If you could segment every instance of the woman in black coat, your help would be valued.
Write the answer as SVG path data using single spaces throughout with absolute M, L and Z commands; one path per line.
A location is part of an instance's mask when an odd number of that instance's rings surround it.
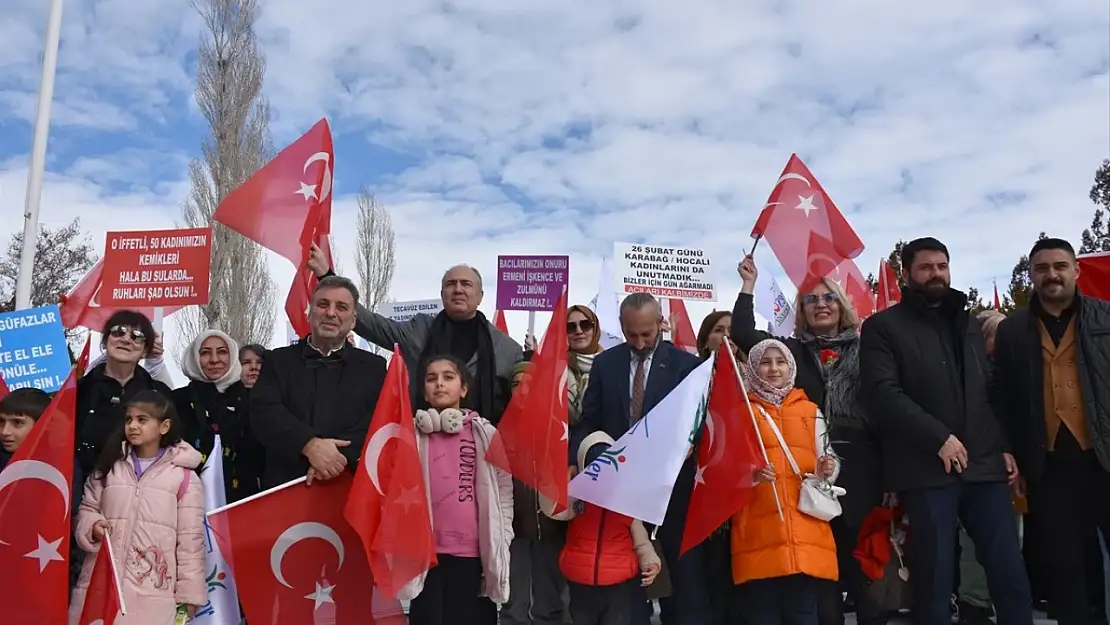
M 251 433 L 249 425 L 249 388 L 241 381 L 242 369 L 239 346 L 231 337 L 217 330 L 207 330 L 197 337 L 186 352 L 182 370 L 190 380 L 189 384 L 173 392 L 174 403 L 185 429 L 184 439 L 195 447 L 206 458 L 213 450 L 215 435 L 219 434 L 221 439 L 226 500 L 229 504 L 259 492 L 264 459 L 264 454 L 260 445 Z
M 879 448 L 872 426 L 857 403 L 859 380 L 859 318 L 841 287 L 829 278 L 823 278 L 807 291 L 799 293 L 795 303 L 796 324 L 793 337 L 775 337 L 756 329 L 753 295 L 758 272 L 750 254 L 738 266 L 743 285 L 732 314 L 731 339 L 745 352 L 764 339 L 775 338 L 785 343 L 797 362 L 796 384 L 805 391 L 809 399 L 820 407 L 828 422 L 829 436 L 842 468 L 836 483 L 847 491 L 840 499 L 844 513 L 831 522 L 838 553 L 840 585 L 828 584 L 821 598 L 820 625 L 842 625 L 844 621 L 843 589 L 856 601 L 857 622 L 861 625 L 885 624 L 886 615 L 872 608 L 866 600 L 867 580 L 853 554 L 864 518 L 883 501 Z

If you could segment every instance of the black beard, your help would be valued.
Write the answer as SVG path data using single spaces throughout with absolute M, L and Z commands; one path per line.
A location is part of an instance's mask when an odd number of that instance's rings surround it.
M 912 282 L 908 282 L 907 285 L 910 289 L 920 294 L 929 304 L 937 304 L 941 302 L 949 289 L 949 285 L 941 280 L 932 280 L 924 284 Z

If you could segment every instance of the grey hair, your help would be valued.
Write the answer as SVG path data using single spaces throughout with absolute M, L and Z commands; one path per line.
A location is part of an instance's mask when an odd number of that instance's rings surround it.
M 456 269 L 467 269 L 474 273 L 477 279 L 477 286 L 482 289 L 483 280 L 481 274 L 477 268 L 466 264 L 460 264 L 451 267 L 446 270 L 441 281 L 441 287 L 446 281 L 447 275 L 452 271 Z
M 976 317 L 980 322 L 982 331 L 985 337 L 989 337 L 995 333 L 1001 321 L 1006 318 L 1006 314 L 994 309 L 987 309 L 980 312 Z
M 621 317 L 626 310 L 640 310 L 648 306 L 654 306 L 658 312 L 662 310 L 659 302 L 651 293 L 638 292 L 632 293 L 625 297 L 622 301 L 619 308 L 619 314 Z
M 314 295 L 324 288 L 342 288 L 349 291 L 357 305 L 360 300 L 360 294 L 355 284 L 350 279 L 336 275 L 329 275 L 319 280 L 313 293 Z

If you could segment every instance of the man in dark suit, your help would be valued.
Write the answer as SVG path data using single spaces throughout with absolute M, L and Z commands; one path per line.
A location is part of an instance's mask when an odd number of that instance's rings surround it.
M 635 293 L 625 298 L 620 307 L 620 321 L 626 342 L 605 351 L 595 357 L 582 408 L 582 417 L 572 433 L 570 452 L 576 458 L 579 447 L 589 434 L 600 430 L 616 441 L 677 386 L 700 362 L 697 357 L 660 340 L 663 321 L 660 304 L 651 294 Z M 687 460 L 679 474 L 663 524 L 657 531 L 673 588 L 671 597 L 661 600 L 663 625 L 702 625 L 710 622 L 709 599 L 706 589 L 705 570 L 701 548 L 692 549 L 680 559 L 678 555 L 686 515 L 693 486 L 694 468 L 692 460 Z M 645 594 L 634 609 L 633 625 L 647 625 L 651 617 Z M 587 452 L 587 460 L 592 461 L 605 449 L 606 445 L 595 445 Z

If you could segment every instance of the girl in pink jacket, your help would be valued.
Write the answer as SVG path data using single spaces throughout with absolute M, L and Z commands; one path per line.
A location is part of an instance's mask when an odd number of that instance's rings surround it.
M 105 446 L 103 454 L 86 483 L 75 532 L 78 545 L 91 554 L 101 547 L 105 533 L 110 534 L 117 572 L 127 614 L 116 618 L 115 625 L 173 625 L 179 604 L 184 606 L 190 617 L 207 601 L 207 586 L 204 571 L 204 513 L 202 485 L 194 470 L 202 463 L 200 453 L 182 441 L 173 404 L 159 392 L 142 391 L 125 405 L 125 421 Z M 96 558 L 87 556 L 70 605 L 70 625 L 77 625 Z

